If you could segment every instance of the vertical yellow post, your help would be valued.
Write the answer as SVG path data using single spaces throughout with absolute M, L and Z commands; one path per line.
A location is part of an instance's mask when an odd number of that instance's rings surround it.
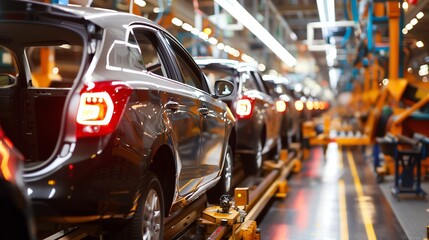
M 42 47 L 44 48 L 40 48 L 40 67 L 39 71 L 35 72 L 37 71 L 32 72 L 32 83 L 34 87 L 47 87 L 50 85 L 51 81 L 53 78 L 52 70 L 55 66 L 55 55 L 54 50 L 48 47 Z
M 373 2 L 374 9 L 373 9 L 375 18 L 376 17 L 382 17 L 386 16 L 385 5 L 386 7 L 385 2 Z M 382 41 L 382 35 L 380 31 L 377 31 L 375 34 L 375 44 L 383 42 Z
M 373 2 L 374 10 L 374 16 L 378 17 L 382 17 L 386 15 L 385 8 L 385 3 L 383 2 Z
M 397 80 L 399 76 L 398 70 L 399 68 L 399 32 L 400 34 L 399 24 L 400 10 L 397 1 L 387 1 L 387 5 L 389 20 L 389 58 L 389 76 L 390 80 Z

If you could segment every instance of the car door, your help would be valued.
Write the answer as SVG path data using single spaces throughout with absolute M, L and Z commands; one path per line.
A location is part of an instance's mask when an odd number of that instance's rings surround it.
M 223 117 L 226 110 L 225 105 L 220 101 L 213 98 L 209 93 L 209 89 L 204 75 L 201 70 L 191 57 L 174 39 L 169 36 L 166 36 L 173 50 L 176 57 L 181 78 L 184 83 L 194 88 L 194 92 L 197 96 L 199 101 L 198 108 L 200 120 L 201 137 L 200 152 L 200 163 L 194 174 L 198 175 L 202 180 L 199 184 L 199 186 L 203 185 L 212 180 L 217 176 L 221 168 L 225 146 L 224 142 L 226 141 L 226 122 L 224 117 Z
M 163 119 L 157 119 L 157 121 L 163 121 L 167 129 L 170 133 L 171 139 L 170 143 L 174 148 L 176 159 L 176 171 L 178 178 L 177 187 L 181 196 L 186 195 L 193 191 L 200 181 L 200 177 L 194 173 L 199 165 L 200 144 L 201 140 L 200 118 L 198 96 L 187 86 L 177 79 L 172 62 L 166 43 L 159 31 L 146 26 L 133 27 L 133 32 L 136 39 L 141 50 L 142 59 L 145 69 L 152 75 L 158 75 L 169 78 L 167 81 L 160 81 L 154 82 L 159 90 L 158 94 L 163 111 Z
M 263 84 L 261 76 L 255 71 L 251 69 L 249 72 L 250 77 L 250 81 L 253 81 L 257 87 L 257 88 L 260 93 L 260 100 L 264 107 L 264 120 L 266 123 L 266 135 L 267 133 L 266 143 L 263 152 L 269 151 L 276 142 L 277 141 L 280 128 L 280 116 L 277 112 L 275 106 L 275 102 L 273 98 L 269 95 L 267 90 Z

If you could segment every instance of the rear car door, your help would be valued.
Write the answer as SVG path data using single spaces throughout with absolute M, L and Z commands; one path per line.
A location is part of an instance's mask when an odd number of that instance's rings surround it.
M 279 136 L 281 125 L 281 115 L 276 109 L 275 103 L 277 99 L 275 99 L 270 95 L 268 90 L 264 84 L 263 85 L 263 80 L 261 75 L 256 71 L 251 71 L 251 74 L 255 80 L 263 94 L 264 99 L 266 99 L 268 105 L 266 114 L 267 128 L 267 145 L 271 148 L 272 145 L 281 143 L 277 140 L 280 140 Z
M 176 171 L 179 180 L 178 184 L 179 194 L 182 196 L 186 195 L 193 191 L 200 181 L 200 177 L 195 172 L 199 165 L 200 146 L 201 138 L 200 119 L 198 97 L 191 89 L 176 79 L 176 75 L 172 69 L 174 68 L 170 61 L 162 60 L 172 58 L 168 55 L 168 51 L 161 51 L 165 43 L 159 32 L 154 29 L 143 27 L 133 27 L 133 32 L 140 48 L 145 67 L 150 74 L 171 78 L 174 81 L 160 81 L 155 83 L 159 90 L 159 97 L 163 110 L 164 122 L 168 131 L 171 131 L 171 143 L 174 149 L 176 157 Z
M 262 79 L 258 73 L 250 69 L 247 73 L 250 75 L 248 81 L 255 85 L 258 92 L 258 99 L 259 105 L 263 111 L 264 118 L 266 129 L 266 141 L 263 152 L 269 151 L 276 142 L 278 134 L 280 123 L 279 113 L 278 115 L 275 108 L 275 102 L 273 98 L 269 94 L 262 82 Z
M 200 164 L 195 174 L 196 174 L 203 179 L 198 185 L 203 185 L 215 178 L 220 170 L 223 158 L 226 138 L 226 124 L 225 119 L 223 116 L 226 110 L 224 104 L 220 101 L 215 99 L 209 94 L 210 90 L 204 75 L 201 70 L 188 53 L 172 38 L 167 35 L 167 38 L 173 50 L 176 57 L 181 78 L 184 83 L 193 87 L 194 91 L 198 98 L 198 109 L 200 120 L 201 137 L 200 158 Z

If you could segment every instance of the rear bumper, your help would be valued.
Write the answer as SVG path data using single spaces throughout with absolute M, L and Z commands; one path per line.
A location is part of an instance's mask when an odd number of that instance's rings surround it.
M 26 186 L 37 220 L 69 223 L 95 221 L 96 220 L 112 218 L 127 218 L 133 211 L 140 188 L 142 172 L 142 162 L 133 161 L 125 156 L 116 154 L 118 145 L 114 148 L 107 148 L 100 155 L 73 163 L 66 162 L 54 171 L 46 173 L 41 177 L 36 180 L 26 180 Z

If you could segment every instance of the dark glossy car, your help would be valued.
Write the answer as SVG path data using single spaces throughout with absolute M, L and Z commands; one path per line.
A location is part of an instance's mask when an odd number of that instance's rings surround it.
M 4 56 L 0 74 L 6 78 L 0 90 L 0 121 L 7 133 L 27 158 L 24 176 L 37 218 L 42 220 L 71 223 L 79 223 L 110 219 L 126 220 L 122 239 L 160 238 L 163 234 L 164 218 L 171 215 L 207 192 L 213 196 L 219 196 L 229 190 L 234 141 L 232 136 L 235 120 L 225 103 L 217 99 L 229 94 L 218 89 L 233 89 L 233 85 L 225 81 L 217 81 L 212 90 L 203 73 L 180 43 L 162 28 L 143 17 L 107 10 L 69 6 L 58 6 L 26 1 L 11 1 L 0 5 L 0 50 Z
M 300 116 L 301 112 L 296 109 L 295 104 L 296 100 L 290 94 L 290 90 L 286 87 L 285 83 L 280 82 L 280 79 L 274 76 L 263 75 L 263 79 L 265 84 L 271 95 L 275 98 L 280 100 L 284 103 L 285 107 L 285 111 L 281 115 L 281 129 L 280 133 L 282 141 L 282 148 L 288 149 L 293 141 L 299 137 L 300 133 Z M 277 102 L 278 106 L 282 107 L 281 102 Z
M 219 79 L 228 81 L 234 84 L 236 88 L 225 91 L 233 93 L 226 97 L 221 97 L 222 100 L 227 103 L 233 112 L 237 120 L 236 124 L 237 134 L 237 151 L 242 161 L 243 167 L 247 175 L 255 174 L 259 174 L 265 157 L 277 158 L 281 147 L 279 132 L 280 128 L 280 116 L 276 109 L 275 100 L 269 95 L 268 91 L 264 85 L 262 78 L 257 68 L 246 63 L 232 60 L 203 58 L 196 58 L 196 61 L 211 82 L 214 82 Z
M 5 135 L 2 129 L 0 127 L 0 213 L 1 211 L 0 219 L 2 224 L 0 224 L 0 239 L 15 239 L 24 240 L 35 239 L 36 234 L 34 224 L 33 217 L 30 204 L 27 198 L 27 194 L 22 177 L 23 157 L 20 152 L 16 149 L 12 143 Z M 0 81 L 3 80 L 0 76 Z

